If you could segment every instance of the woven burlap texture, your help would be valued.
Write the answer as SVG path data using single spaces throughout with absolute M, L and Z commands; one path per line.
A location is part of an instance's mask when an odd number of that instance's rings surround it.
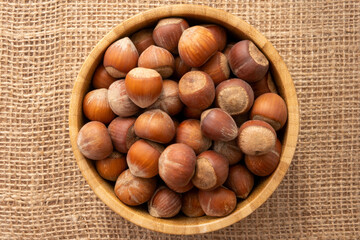
M 0 144 L 0 239 L 101 239 L 113 238 L 150 239 L 189 239 L 195 236 L 173 236 L 150 231 L 130 223 L 113 212 L 96 197 L 80 173 L 71 149 L 68 132 L 68 107 L 73 83 L 84 60 L 98 41 L 110 30 L 122 21 L 142 11 L 166 4 L 183 3 L 207 5 L 227 11 L 242 18 L 254 26 L 270 40 L 288 65 L 295 84 L 300 106 L 301 126 L 296 153 L 286 176 L 279 187 L 266 203 L 244 220 L 219 231 L 196 236 L 200 239 L 327 239 L 360 239 L 360 28 L 360 2 L 356 0 L 350 1 L 274 1 L 249 0 L 235 1 L 138 1 L 133 0 L 116 2 L 109 1 L 99 2 L 90 0 L 78 2 L 56 1 L 37 1 L 1 2 L 0 7 Z

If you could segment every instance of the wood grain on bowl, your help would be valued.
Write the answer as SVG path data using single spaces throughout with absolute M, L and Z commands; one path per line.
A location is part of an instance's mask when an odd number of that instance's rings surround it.
M 70 103 L 69 120 L 70 140 L 77 163 L 84 177 L 97 196 L 114 211 L 126 219 L 140 226 L 156 231 L 173 234 L 193 234 L 209 232 L 226 227 L 244 218 L 253 212 L 267 200 L 275 190 L 285 176 L 294 154 L 298 136 L 299 126 L 299 116 L 298 103 L 295 88 L 289 72 L 284 62 L 272 44 L 253 27 L 239 18 L 221 10 L 203 6 L 191 5 L 173 5 L 149 10 L 139 14 L 121 23 L 108 33 L 95 47 L 85 61 L 74 84 Z M 114 194 L 113 186 L 100 177 L 91 160 L 86 159 L 80 152 L 76 143 L 77 135 L 84 122 L 82 110 L 82 101 L 90 86 L 93 73 L 101 60 L 105 51 L 110 44 L 121 38 L 132 34 L 141 29 L 155 25 L 161 19 L 167 17 L 181 17 L 196 21 L 221 25 L 239 39 L 248 39 L 254 42 L 270 62 L 270 69 L 280 95 L 284 98 L 288 111 L 288 120 L 285 126 L 282 154 L 279 164 L 275 171 L 256 186 L 247 199 L 238 203 L 235 210 L 229 216 L 218 218 L 205 216 L 196 218 L 190 218 L 180 215 L 172 219 L 160 219 L 152 217 L 145 208 L 136 208 L 125 205 Z

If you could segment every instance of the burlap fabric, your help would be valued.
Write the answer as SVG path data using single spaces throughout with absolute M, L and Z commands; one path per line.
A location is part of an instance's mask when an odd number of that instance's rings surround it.
M 194 237 L 171 236 L 150 231 L 130 223 L 113 212 L 95 196 L 83 178 L 76 164 L 70 145 L 68 131 L 68 111 L 72 85 L 83 62 L 96 43 L 111 29 L 122 21 L 144 10 L 180 1 L 138 1 L 131 0 L 118 2 L 104 1 L 69 2 L 63 1 L 36 1 L 2 2 L 0 6 L 0 120 L 0 239 L 90 239 L 125 238 L 138 239 L 189 239 Z M 360 239 L 360 2 L 356 0 L 348 1 L 255 1 L 251 0 L 233 1 L 181 1 L 183 3 L 204 4 L 224 10 L 239 16 L 254 26 L 268 38 L 279 51 L 289 68 L 295 84 L 300 104 L 301 128 L 296 153 L 286 177 L 271 198 L 255 212 L 244 220 L 224 229 L 212 233 L 195 236 L 200 239 Z

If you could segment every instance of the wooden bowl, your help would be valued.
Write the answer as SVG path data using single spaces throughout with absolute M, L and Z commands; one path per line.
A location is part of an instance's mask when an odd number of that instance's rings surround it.
M 296 93 L 292 79 L 284 62 L 272 44 L 253 27 L 239 18 L 221 10 L 203 6 L 189 5 L 172 5 L 149 10 L 139 14 L 121 23 L 108 33 L 95 47 L 85 61 L 74 84 L 70 103 L 69 126 L 71 143 L 76 160 L 81 171 L 86 180 L 97 196 L 114 211 L 124 218 L 140 226 L 160 232 L 174 234 L 193 234 L 209 232 L 226 227 L 244 218 L 250 214 L 266 201 L 279 185 L 286 173 L 295 151 L 299 128 L 299 113 Z M 160 19 L 175 16 L 197 21 L 219 24 L 240 39 L 251 39 L 262 51 L 270 62 L 270 68 L 280 94 L 285 99 L 288 110 L 288 120 L 284 131 L 283 144 L 283 150 L 279 164 L 274 173 L 259 183 L 247 199 L 238 203 L 234 212 L 227 216 L 220 218 L 208 217 L 190 218 L 180 215 L 171 219 L 160 219 L 150 216 L 145 208 L 130 207 L 122 203 L 114 194 L 113 186 L 99 176 L 91 160 L 86 159 L 80 152 L 76 143 L 77 135 L 84 122 L 84 117 L 82 111 L 82 101 L 91 84 L 92 75 L 101 60 L 106 49 L 110 44 L 121 37 L 128 36 L 140 29 L 154 25 Z

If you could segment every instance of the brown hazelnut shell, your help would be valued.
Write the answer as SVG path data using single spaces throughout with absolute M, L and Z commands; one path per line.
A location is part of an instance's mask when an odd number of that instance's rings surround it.
M 109 104 L 108 99 L 108 90 L 104 88 L 100 88 L 102 89 L 96 89 L 89 92 L 85 95 L 83 102 L 83 110 L 84 114 L 89 120 L 94 121 L 99 121 L 105 124 L 107 124 L 111 122 L 115 117 L 115 115 L 112 110 Z
M 221 186 L 211 191 L 207 191 L 199 190 L 198 196 L 200 205 L 203 210 L 207 216 L 219 217 L 223 217 L 228 215 L 232 212 L 233 212 L 236 206 L 237 202 L 236 196 L 234 192 L 228 189 Z
M 77 145 L 81 153 L 86 157 L 93 160 L 100 160 L 104 159 L 110 155 L 113 151 L 113 147 L 110 136 L 105 125 L 103 123 L 96 121 L 91 121 L 82 126 L 78 134 L 77 139 Z
M 159 161 L 159 175 L 161 178 L 167 185 L 175 187 L 183 187 L 187 185 L 191 180 L 194 174 L 195 170 L 196 161 L 196 157 L 195 153 L 192 148 L 182 143 L 176 143 L 166 147 L 160 156 Z
M 233 73 L 239 78 L 244 80 L 248 82 L 255 82 L 261 80 L 265 75 L 268 70 L 269 66 L 269 62 L 262 52 L 258 49 L 254 43 L 248 40 L 242 40 L 234 45 L 231 49 L 228 55 L 228 59 L 230 67 Z
M 275 147 L 269 152 L 263 155 L 256 156 L 252 156 L 246 155 L 245 158 L 245 163 L 248 169 L 254 174 L 258 176 L 267 176 L 271 174 L 275 170 L 279 163 L 281 154 L 282 148 L 281 142 L 277 139 L 276 142 Z
M 174 138 L 175 134 L 175 129 L 174 122 L 168 114 L 161 110 L 157 109 L 152 109 L 154 110 L 149 110 L 140 115 L 136 120 L 134 126 L 135 131 L 136 135 L 142 138 L 153 141 L 159 143 L 168 143 Z
M 277 139 L 277 135 L 275 131 L 272 126 L 267 123 L 263 121 L 257 120 L 250 120 L 241 125 L 239 129 L 239 134 L 237 140 L 238 145 L 242 152 L 248 155 L 261 155 L 265 154 L 274 148 Z
M 219 108 L 213 108 L 205 111 L 201 114 L 201 129 L 203 134 L 209 138 L 215 141 L 230 141 L 236 138 L 238 134 L 238 129 L 234 120 L 228 113 Z
M 226 181 L 225 186 L 232 190 L 236 195 L 238 197 L 244 199 L 246 199 L 249 194 L 251 191 L 254 185 L 254 177 L 252 173 L 244 166 L 240 165 L 235 165 L 231 167 L 230 167 L 228 179 Z
M 246 82 L 240 79 L 233 78 L 222 82 L 216 87 L 216 94 L 215 103 L 216 107 L 219 107 L 231 115 L 236 115 L 243 114 L 249 111 L 253 104 L 254 100 L 254 94 L 252 89 L 250 85 Z
M 129 168 L 121 173 L 116 182 L 114 189 L 116 196 L 124 203 L 131 206 L 135 206 L 140 205 L 148 201 L 152 196 L 156 189 L 156 178 L 142 178 L 136 177 L 132 175 Z
M 111 154 L 111 155 L 106 158 L 102 160 L 95 161 L 95 165 L 98 172 L 100 176 L 107 180 L 112 181 L 116 181 L 118 177 L 127 167 L 126 160 L 124 155 L 115 151 Z
M 192 184 L 199 189 L 209 191 L 214 189 L 222 185 L 226 180 L 228 176 L 229 168 L 229 162 L 223 155 L 211 150 L 203 152 L 197 156 L 197 160 L 195 169 L 195 173 L 192 179 Z
M 198 196 L 198 191 L 200 191 L 196 188 L 194 188 L 189 191 L 183 194 L 182 197 L 182 206 L 181 210 L 186 216 L 191 217 L 199 217 L 204 215 L 205 214 L 200 205 L 199 199 Z
M 115 149 L 120 152 L 123 153 L 127 153 L 129 149 L 134 142 L 138 140 L 138 138 L 135 134 L 134 125 L 136 118 L 127 118 L 117 117 L 110 123 L 108 127 L 108 131 L 109 133 Z
M 287 109 L 285 101 L 278 95 L 274 93 L 265 93 L 258 97 L 255 101 L 252 109 L 250 114 L 250 118 L 254 120 L 261 120 L 266 122 L 270 124 L 276 131 L 280 129 L 285 125 L 287 118 Z

